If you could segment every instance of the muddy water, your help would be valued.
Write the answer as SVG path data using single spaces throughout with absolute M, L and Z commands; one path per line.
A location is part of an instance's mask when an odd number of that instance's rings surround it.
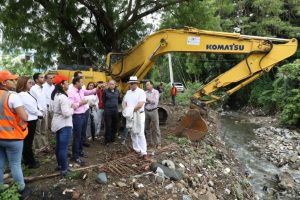
M 237 122 L 244 118 L 237 113 L 232 113 L 221 117 L 221 135 L 226 145 L 234 150 L 237 158 L 251 178 L 249 178 L 250 183 L 253 187 L 258 199 L 269 199 L 267 191 L 266 193 L 267 188 L 275 188 L 275 184 L 274 179 L 275 175 L 280 173 L 280 169 L 273 165 L 271 162 L 261 159 L 255 155 L 256 150 L 248 145 L 251 140 L 255 139 L 255 135 L 253 129 L 261 127 L 258 124 L 244 123 Z

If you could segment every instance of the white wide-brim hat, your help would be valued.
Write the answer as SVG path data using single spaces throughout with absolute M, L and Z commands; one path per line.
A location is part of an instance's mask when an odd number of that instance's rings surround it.
M 128 83 L 139 83 L 138 78 L 137 80 L 137 76 L 130 76 Z

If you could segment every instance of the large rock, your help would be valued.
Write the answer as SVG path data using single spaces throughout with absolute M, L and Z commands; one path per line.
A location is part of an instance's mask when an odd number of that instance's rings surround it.
M 98 183 L 103 184 L 107 184 L 108 180 L 107 182 L 107 178 L 106 173 L 100 173 L 98 174 L 96 179 Z
M 175 169 L 176 170 L 172 169 L 171 169 L 161 164 L 157 163 L 152 163 L 150 166 L 151 172 L 152 170 L 155 174 L 158 167 L 162 169 L 164 173 L 164 174 L 166 177 L 171 179 L 172 180 L 177 181 L 183 179 L 183 177 L 182 173 Z
M 278 185 L 280 189 L 285 190 L 293 189 L 294 188 L 294 184 L 295 184 L 294 180 L 290 173 L 286 172 L 284 172 L 279 175 L 278 176 Z

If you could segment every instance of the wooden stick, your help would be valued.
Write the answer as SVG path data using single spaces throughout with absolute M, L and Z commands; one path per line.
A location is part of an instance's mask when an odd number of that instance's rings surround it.
M 118 162 L 119 162 L 125 159 L 129 159 L 131 160 L 135 158 L 136 160 L 137 155 L 134 153 L 132 153 L 126 156 L 104 163 L 91 165 L 86 167 L 78 168 L 71 171 L 80 171 L 97 167 L 102 168 L 102 167 L 111 165 L 111 166 L 115 171 L 116 167 L 112 166 Z M 42 175 L 31 177 L 26 177 L 24 178 L 27 183 L 30 182 L 36 181 L 55 177 L 60 175 L 60 172 L 57 172 L 57 173 Z M 173 144 L 166 146 L 156 152 L 159 153 L 160 153 L 173 147 L 173 148 L 177 146 Z M 122 175 L 118 169 L 116 170 L 118 174 Z M 111 171 L 110 169 L 109 171 Z
M 24 178 L 26 182 L 30 182 L 38 180 L 46 179 L 55 177 L 60 175 L 60 172 L 58 172 L 56 173 L 43 175 L 32 177 L 26 177 Z M 72 170 L 73 172 L 78 171 L 80 171 L 92 168 L 98 167 L 102 167 L 105 165 L 103 164 L 94 164 L 96 165 L 92 165 L 85 167 L 79 168 Z

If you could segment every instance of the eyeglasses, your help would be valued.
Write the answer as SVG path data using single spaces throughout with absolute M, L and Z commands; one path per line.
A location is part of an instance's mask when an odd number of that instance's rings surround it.
M 34 82 L 30 81 L 27 83 L 34 85 L 32 84 L 36 84 Z

